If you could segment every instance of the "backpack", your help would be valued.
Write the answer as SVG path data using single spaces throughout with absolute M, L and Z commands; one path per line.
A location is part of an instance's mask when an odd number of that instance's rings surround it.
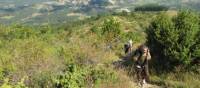
M 124 47 L 125 53 L 128 53 L 130 46 L 129 44 L 125 44 Z

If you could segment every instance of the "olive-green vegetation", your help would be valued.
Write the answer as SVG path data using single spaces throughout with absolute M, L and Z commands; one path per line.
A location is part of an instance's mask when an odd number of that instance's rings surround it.
M 158 75 L 162 77 L 162 82 L 166 85 L 171 87 L 196 88 L 200 87 L 199 84 L 200 74 L 199 76 L 200 70 L 199 72 L 200 65 L 199 67 L 200 54 L 199 50 L 200 50 L 199 44 L 200 37 L 199 39 L 200 28 L 199 21 L 200 23 L 199 15 L 196 13 L 188 11 L 181 11 L 175 16 L 171 17 L 165 14 L 161 14 L 153 21 L 152 21 L 150 26 L 147 30 L 148 38 L 148 44 L 150 45 L 154 59 L 152 63 L 153 63 L 155 70 L 159 73 L 165 72 L 165 76 L 164 74 Z
M 134 44 L 134 48 L 147 41 L 148 41 L 151 36 L 155 42 L 149 42 L 152 44 L 160 44 L 161 40 L 156 41 L 158 38 L 163 40 L 174 40 L 174 41 L 165 43 L 168 48 L 160 48 L 160 53 L 167 62 L 161 65 L 164 65 L 174 60 L 178 61 L 178 65 L 170 64 L 175 69 L 172 71 L 164 71 L 165 68 L 158 68 L 162 66 L 155 61 L 157 54 L 154 49 L 151 48 L 152 52 L 153 60 L 150 64 L 151 79 L 154 84 L 166 87 L 190 87 L 191 82 L 195 84 L 191 87 L 197 87 L 200 81 L 199 74 L 197 72 L 198 68 L 191 65 L 192 61 L 190 58 L 199 58 L 199 39 L 197 34 L 199 23 L 199 19 L 196 13 L 185 12 L 179 13 L 177 16 L 172 14 L 169 10 L 168 12 L 133 12 L 125 14 L 121 13 L 112 15 L 94 17 L 81 21 L 74 22 L 72 23 L 60 24 L 59 27 L 55 25 L 51 26 L 52 25 L 34 27 L 19 25 L 12 25 L 8 26 L 0 25 L 0 87 L 3 88 L 133 88 L 135 83 L 131 80 L 135 80 L 132 66 L 132 59 L 118 66 L 124 68 L 119 68 L 112 63 L 121 61 L 121 57 L 125 56 L 123 50 L 123 44 L 132 39 Z M 161 28 L 168 34 L 169 38 L 161 35 L 157 35 Z M 180 63 L 191 72 L 185 71 L 181 71 L 178 67 Z M 178 53 L 178 56 L 174 58 L 171 58 L 174 54 L 166 49 L 172 49 Z M 171 43 L 173 45 L 175 40 L 182 42 L 176 44 L 177 48 L 175 46 L 171 47 Z M 172 36 L 173 29 L 180 33 Z M 183 30 L 187 30 L 190 36 L 187 39 L 188 33 L 180 31 Z M 185 26 L 175 26 L 183 23 L 189 26 Z M 147 30 L 152 30 L 152 35 L 150 36 Z M 185 52 L 179 53 L 177 49 L 183 50 Z M 190 42 L 194 43 L 185 43 L 184 41 Z M 170 52 L 170 58 L 169 54 L 163 52 Z M 179 55 L 184 58 L 179 59 Z M 189 22 L 198 22 L 194 24 Z M 184 35 L 182 38 L 179 34 Z M 191 51 L 187 50 L 191 47 Z M 161 69 L 160 73 L 157 69 Z M 159 61 L 162 60 L 159 56 Z M 165 16 L 159 14 L 161 13 Z M 193 32 L 192 30 L 197 30 Z
M 157 55 L 163 59 L 161 60 L 160 60 L 163 64 L 161 65 L 172 66 L 170 67 L 175 67 L 179 65 L 184 66 L 193 66 L 192 61 L 199 58 L 199 40 L 198 38 L 200 30 L 199 23 L 199 18 L 197 14 L 187 11 L 182 11 L 184 12 L 179 12 L 177 16 L 171 18 L 168 16 L 164 14 L 158 16 L 157 19 L 152 22 L 150 27 L 147 31 L 149 32 L 148 36 L 149 40 L 150 45 L 151 43 L 152 49 L 155 53 L 156 52 Z
M 53 87 L 62 88 L 84 88 L 93 87 L 97 88 L 108 87 L 119 87 L 123 85 L 129 85 L 130 81 L 128 78 L 120 76 L 120 73 L 113 69 L 112 62 L 119 60 L 119 58 L 116 54 L 118 51 L 118 54 L 123 54 L 123 43 L 129 38 L 135 38 L 134 41 L 139 41 L 139 39 L 134 37 L 143 34 L 137 31 L 134 34 L 134 30 L 129 24 L 126 28 L 132 29 L 127 35 L 123 28 L 122 23 L 126 24 L 127 18 L 122 16 L 101 16 L 88 19 L 84 21 L 77 22 L 66 24 L 60 27 L 55 27 L 50 25 L 46 26 L 33 27 L 20 25 L 13 25 L 7 26 L 1 25 L 0 28 L 0 81 L 1 87 L 14 88 L 18 87 L 21 88 L 29 87 L 34 88 L 42 88 L 46 87 L 55 88 Z M 134 23 L 135 25 L 139 26 L 138 24 Z

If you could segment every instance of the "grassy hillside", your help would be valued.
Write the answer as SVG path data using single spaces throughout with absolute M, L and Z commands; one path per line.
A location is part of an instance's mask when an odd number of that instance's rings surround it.
M 0 25 L 0 84 L 2 88 L 24 88 L 28 87 L 33 88 L 52 88 L 56 87 L 58 88 L 62 87 L 67 88 L 130 88 L 136 87 L 134 72 L 132 68 L 132 60 L 130 60 L 123 62 L 122 58 L 125 56 L 123 49 L 123 44 L 127 42 L 130 39 L 132 39 L 134 44 L 134 49 L 139 45 L 146 42 L 146 38 L 147 36 L 145 32 L 149 26 L 151 21 L 156 18 L 156 16 L 160 14 L 160 12 L 135 12 L 128 14 L 118 14 L 106 16 L 100 16 L 72 23 L 62 25 L 58 27 L 49 25 L 49 26 L 32 27 L 28 26 L 14 25 L 8 26 Z M 153 67 L 151 67 L 151 76 L 152 84 L 158 85 L 162 87 L 190 87 L 190 84 L 193 83 L 194 88 L 197 87 L 200 82 L 200 75 L 195 73 L 189 72 L 185 73 L 179 72 L 161 73 L 157 73 Z M 171 16 L 176 15 L 176 12 L 162 12 Z M 120 63 L 117 65 L 112 63 Z

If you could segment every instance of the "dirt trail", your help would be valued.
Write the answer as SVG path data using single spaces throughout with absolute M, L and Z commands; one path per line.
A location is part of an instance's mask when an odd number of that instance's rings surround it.
M 134 82 L 132 82 L 133 86 L 132 84 L 132 88 L 162 88 L 162 87 L 155 85 L 149 84 L 145 84 L 143 87 L 139 86 Z
M 150 84 L 148 83 L 143 86 L 144 87 L 139 86 L 137 82 L 136 81 L 136 80 L 131 79 L 131 77 L 125 74 L 123 75 L 128 77 L 126 78 L 129 78 L 129 82 L 131 83 L 129 83 L 131 87 L 128 88 L 163 88 L 163 87 L 152 84 Z

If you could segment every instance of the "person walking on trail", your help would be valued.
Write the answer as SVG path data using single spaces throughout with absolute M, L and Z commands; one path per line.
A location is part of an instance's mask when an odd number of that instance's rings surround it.
M 132 44 L 133 44 L 132 40 L 129 40 L 128 43 L 125 44 L 124 47 L 125 54 L 129 54 L 132 50 Z
M 137 80 L 138 80 L 140 86 L 144 86 L 143 85 L 147 83 L 145 82 L 149 82 L 149 73 L 148 66 L 148 62 L 151 58 L 150 52 L 148 47 L 145 45 L 141 45 L 135 52 L 134 56 L 133 57 L 133 58 L 135 62 L 135 66 L 134 64 L 137 76 Z

